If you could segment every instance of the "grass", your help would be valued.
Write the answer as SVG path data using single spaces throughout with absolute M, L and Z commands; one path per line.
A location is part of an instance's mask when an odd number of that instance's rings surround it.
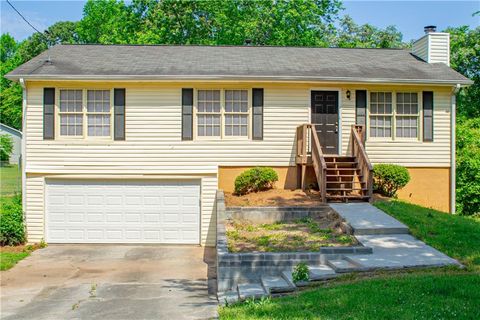
M 472 270 L 480 271 L 480 220 L 465 216 L 450 215 L 446 213 L 396 200 L 390 201 L 378 201 L 374 205 L 410 227 L 411 234 L 429 245 L 458 260 Z
M 228 248 L 230 252 L 274 252 L 297 251 L 318 251 L 321 247 L 336 246 L 344 246 L 355 245 L 356 241 L 354 237 L 343 233 L 339 227 L 340 218 L 335 218 L 316 216 L 285 222 L 277 222 L 269 224 L 255 224 L 245 221 L 240 221 L 234 220 L 227 225 L 227 230 Z
M 355 274 L 345 276 L 314 289 L 308 289 L 297 294 L 281 298 L 250 301 L 220 308 L 220 319 L 480 319 L 480 309 L 478 303 L 480 296 L 480 219 L 452 215 L 395 200 L 388 202 L 376 202 L 376 206 L 408 225 L 413 235 L 463 263 L 468 268 L 462 269 L 451 267 L 389 272 L 383 271 L 370 274 Z
M 7 270 L 13 267 L 16 263 L 25 258 L 31 253 L 28 251 L 22 251 L 20 252 L 0 252 L 0 270 L 3 271 Z
M 476 274 L 461 274 L 451 277 L 439 275 L 430 275 L 414 274 L 412 275 L 373 279 L 302 292 L 296 295 L 280 298 L 252 301 L 227 307 L 220 308 L 220 319 L 356 319 L 480 319 L 480 311 L 477 304 L 480 299 L 480 276 Z
M 0 178 L 1 182 L 0 187 L 0 194 L 3 198 L 3 196 L 8 196 L 12 195 L 16 193 L 20 193 L 21 189 L 21 178 L 20 180 L 21 175 L 19 171 L 18 165 L 7 165 L 0 167 Z

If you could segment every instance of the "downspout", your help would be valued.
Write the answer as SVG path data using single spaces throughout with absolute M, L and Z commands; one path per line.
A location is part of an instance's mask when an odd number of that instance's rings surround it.
M 456 214 L 456 95 L 459 91 L 462 85 L 458 84 L 452 89 L 451 104 L 451 158 L 450 181 L 450 210 L 452 214 Z
M 21 155 L 21 161 L 22 193 L 22 205 L 24 218 L 24 222 L 26 225 L 26 194 L 25 196 L 26 188 L 26 141 L 26 120 L 27 98 L 27 92 L 26 83 L 24 79 L 20 77 L 19 82 L 22 88 L 22 132 Z

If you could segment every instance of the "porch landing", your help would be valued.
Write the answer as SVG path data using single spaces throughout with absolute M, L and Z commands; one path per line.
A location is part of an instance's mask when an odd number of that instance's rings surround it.
M 399 234 L 408 234 L 409 230 L 407 226 L 375 207 L 368 203 L 350 203 L 340 204 L 342 203 L 335 204 L 331 203 L 329 206 L 339 213 L 350 225 L 353 229 L 356 236 L 358 235 Z

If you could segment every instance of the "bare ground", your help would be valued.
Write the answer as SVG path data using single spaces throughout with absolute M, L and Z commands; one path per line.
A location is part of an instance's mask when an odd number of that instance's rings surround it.
M 352 236 L 344 234 L 340 226 L 342 219 L 338 216 L 318 216 L 306 218 L 293 221 L 279 222 L 271 224 L 256 224 L 246 221 L 234 220 L 227 223 L 226 227 L 227 231 L 228 247 L 230 252 L 252 252 L 256 251 L 263 252 L 304 251 L 318 251 L 321 247 L 340 246 L 349 246 L 357 244 L 356 239 Z
M 261 207 L 266 206 L 278 206 L 282 207 L 295 206 L 317 206 L 322 204 L 321 202 L 319 193 L 315 191 L 311 191 L 305 192 L 301 190 L 270 189 L 270 190 L 247 194 L 248 195 L 238 196 L 228 192 L 225 192 L 225 201 L 227 207 L 239 206 L 242 207 L 252 207 L 257 206 Z

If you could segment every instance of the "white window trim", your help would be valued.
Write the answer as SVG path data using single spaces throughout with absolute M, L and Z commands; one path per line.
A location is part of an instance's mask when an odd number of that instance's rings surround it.
M 55 140 L 85 141 L 92 141 L 109 142 L 113 141 L 114 124 L 113 113 L 113 88 L 108 88 L 86 87 L 81 88 L 77 87 L 61 87 L 55 89 Z M 83 121 L 82 134 L 81 136 L 73 136 L 61 135 L 60 126 L 60 115 L 65 113 L 60 112 L 60 90 L 82 90 L 82 117 Z M 109 113 L 87 112 L 87 90 L 106 90 L 110 91 L 110 109 Z M 109 136 L 88 136 L 88 114 L 110 114 L 110 132 Z M 73 112 L 70 114 L 74 114 Z
M 381 89 L 377 90 L 367 90 L 367 111 L 366 113 L 367 117 L 366 121 L 367 125 L 367 140 L 374 142 L 387 142 L 391 141 L 406 142 L 423 142 L 423 107 L 422 109 L 423 103 L 422 91 L 405 89 L 406 90 L 392 90 Z M 372 137 L 370 130 L 371 129 L 370 116 L 372 115 L 370 111 L 371 107 L 370 94 L 373 92 L 392 92 L 392 133 L 391 137 Z M 417 95 L 418 106 L 417 137 L 396 137 L 397 100 L 397 93 L 416 93 Z M 407 116 L 415 116 L 413 115 L 404 115 Z
M 205 88 L 199 87 L 194 89 L 194 95 L 193 100 L 194 104 L 193 111 L 193 140 L 206 141 L 233 140 L 237 140 L 244 141 L 251 140 L 252 116 L 252 101 L 251 88 L 238 87 L 232 88 Z M 220 136 L 198 136 L 198 114 L 205 114 L 198 112 L 198 90 L 220 90 Z M 243 113 L 225 112 L 225 90 L 247 90 L 248 109 L 248 113 Z M 247 127 L 247 136 L 225 136 L 225 114 L 240 114 L 248 116 Z

